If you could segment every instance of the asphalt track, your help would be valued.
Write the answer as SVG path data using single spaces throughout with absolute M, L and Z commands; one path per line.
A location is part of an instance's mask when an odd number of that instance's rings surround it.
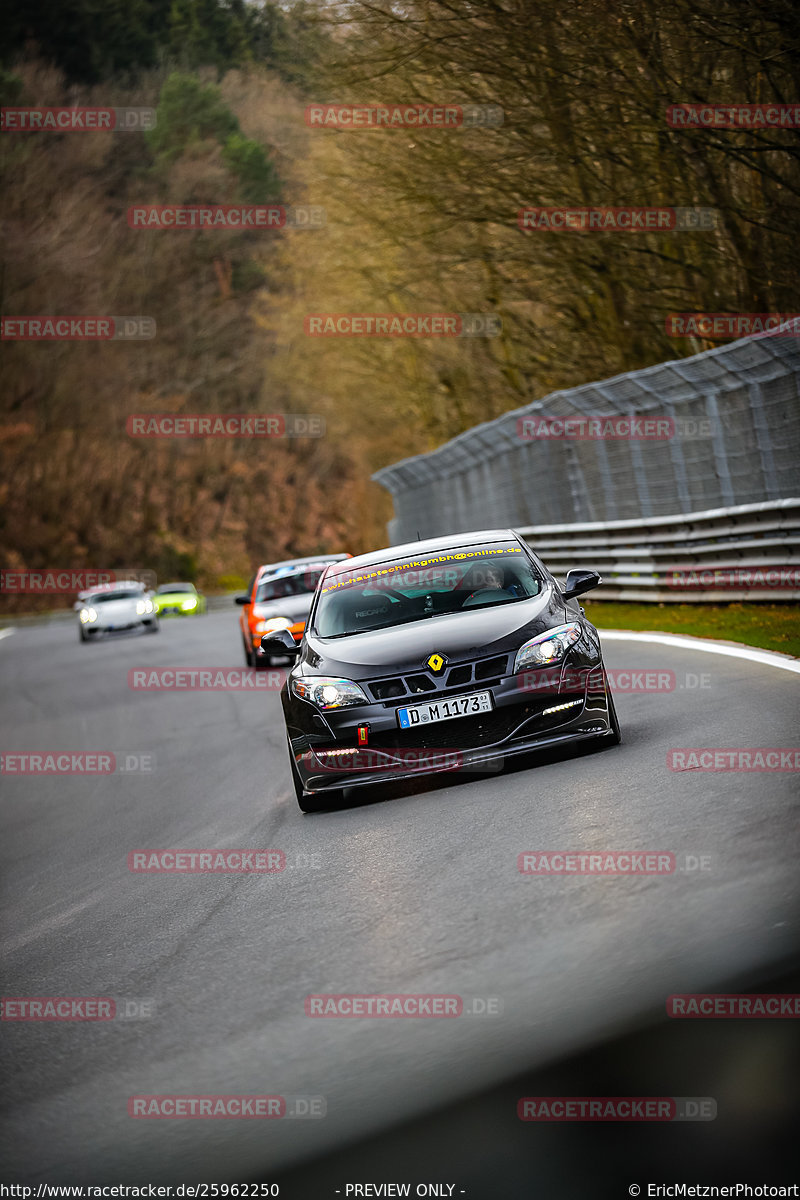
M 303 817 L 292 795 L 277 692 L 148 693 L 129 689 L 128 670 L 142 666 L 239 666 L 242 648 L 232 611 L 165 623 L 159 637 L 128 635 L 84 647 L 71 621 L 18 629 L 1 641 L 3 751 L 90 751 L 154 755 L 154 770 L 103 777 L 2 777 L 3 994 L 7 996 L 103 996 L 154 1001 L 152 1017 L 102 1023 L 2 1022 L 0 1040 L 5 1087 L 1 1176 L 6 1182 L 191 1182 L 253 1178 L 302 1160 L 627 1028 L 663 1009 L 670 993 L 709 990 L 742 971 L 766 971 L 797 949 L 799 927 L 797 774 L 670 772 L 665 759 L 671 747 L 789 747 L 797 745 L 797 674 L 679 647 L 613 640 L 605 646 L 608 667 L 675 671 L 674 691 L 616 695 L 624 745 L 580 754 L 552 753 L 490 776 L 441 779 L 362 794 L 338 811 Z M 315 1120 L 134 1120 L 126 1112 L 132 1094 L 325 1096 L 328 1115 Z M 502 1012 L 449 1019 L 311 1019 L 304 1014 L 304 996 L 319 993 L 444 993 L 496 1001 Z M 525 877 L 517 871 L 517 855 L 528 850 L 651 850 L 707 858 L 704 870 L 678 870 L 666 877 Z M 288 869 L 269 875 L 140 875 L 127 869 L 129 851 L 148 848 L 280 848 Z

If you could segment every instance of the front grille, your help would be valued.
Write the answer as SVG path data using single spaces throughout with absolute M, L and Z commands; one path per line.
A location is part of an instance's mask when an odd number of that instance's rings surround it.
M 407 677 L 406 682 L 409 691 L 415 693 L 422 693 L 436 690 L 436 683 L 424 674 L 420 674 Z
M 500 679 L 506 672 L 507 656 L 503 655 L 478 662 L 475 668 L 475 678 L 476 682 L 485 680 L 496 677 Z
M 377 682 L 369 686 L 376 700 L 383 701 L 403 696 L 406 690 L 402 680 L 400 679 L 391 679 Z
M 509 672 L 509 655 L 499 655 L 469 663 L 456 664 L 438 677 L 433 677 L 423 672 L 400 677 L 370 681 L 366 684 L 373 698 L 379 702 L 388 703 L 405 697 L 409 694 L 418 695 L 467 687 L 472 683 L 485 683 L 503 678 Z

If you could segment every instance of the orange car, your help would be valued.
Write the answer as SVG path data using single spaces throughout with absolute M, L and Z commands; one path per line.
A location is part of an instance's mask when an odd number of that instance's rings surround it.
M 240 626 L 246 664 L 256 668 L 270 666 L 272 659 L 257 652 L 264 634 L 283 629 L 288 629 L 297 643 L 301 640 L 317 582 L 328 564 L 353 557 L 348 553 L 325 555 L 262 565 L 256 572 L 245 594 L 235 596 L 235 603 L 242 606 Z

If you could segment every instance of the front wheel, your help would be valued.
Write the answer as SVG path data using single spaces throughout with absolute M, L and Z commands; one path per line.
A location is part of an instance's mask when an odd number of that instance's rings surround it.
M 149 621 L 143 622 L 145 628 L 145 632 L 152 634 L 160 631 L 159 623 L 157 619 Z
M 327 790 L 322 794 L 305 794 L 298 798 L 298 805 L 303 813 L 315 813 L 324 811 L 333 806 L 342 803 L 344 796 L 343 788 L 334 790 Z
M 296 764 L 290 741 L 287 737 L 287 745 L 289 756 L 292 781 L 299 808 L 305 813 L 313 813 L 323 811 L 330 806 L 342 802 L 344 795 L 344 789 L 313 794 L 305 793 L 302 782 Z

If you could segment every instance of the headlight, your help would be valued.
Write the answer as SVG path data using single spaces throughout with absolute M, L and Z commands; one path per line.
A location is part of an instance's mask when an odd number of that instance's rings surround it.
M 148 598 L 142 598 L 136 602 L 136 611 L 138 615 L 141 615 L 154 612 L 153 602 Z
M 281 617 L 276 617 L 268 620 L 261 620 L 256 623 L 256 632 L 264 634 L 290 628 L 292 623 L 289 619 Z
M 95 609 L 87 607 L 80 610 L 80 619 L 82 623 L 91 623 L 97 620 L 97 613 Z
M 582 635 L 581 625 L 572 623 L 555 627 L 525 643 L 517 653 L 514 666 L 515 672 L 532 667 L 551 665 L 562 660 L 569 648 L 577 643 Z
M 367 698 L 358 684 L 349 680 L 322 676 L 292 678 L 291 689 L 295 695 L 314 704 L 321 709 L 331 709 L 368 703 Z
M 197 606 L 198 600 L 194 597 L 182 602 L 181 606 L 184 611 L 193 609 Z

